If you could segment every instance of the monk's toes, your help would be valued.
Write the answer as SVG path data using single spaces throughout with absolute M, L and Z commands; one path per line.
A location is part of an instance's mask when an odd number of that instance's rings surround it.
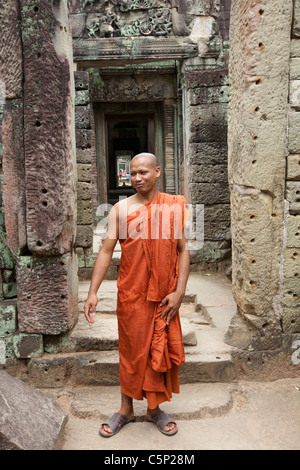
M 112 433 L 113 431 L 111 429 L 108 425 L 102 425 L 100 429 L 102 432 L 103 433 L 107 435 L 113 434 Z
M 167 423 L 169 424 L 165 427 L 164 431 L 167 432 L 171 432 L 175 430 L 176 428 L 177 430 L 177 425 L 175 423 L 171 422 L 172 423 Z

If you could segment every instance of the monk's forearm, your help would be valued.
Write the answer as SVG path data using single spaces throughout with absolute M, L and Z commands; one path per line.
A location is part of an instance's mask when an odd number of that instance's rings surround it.
M 178 276 L 176 288 L 176 292 L 177 292 L 183 297 L 185 294 L 186 286 L 189 274 L 190 268 L 190 257 L 189 250 L 184 250 L 180 252 L 179 253 L 179 259 Z
M 108 252 L 101 248 L 97 256 L 94 267 L 89 292 L 89 294 L 97 294 L 99 288 L 101 284 L 110 265 L 112 257 L 112 252 Z

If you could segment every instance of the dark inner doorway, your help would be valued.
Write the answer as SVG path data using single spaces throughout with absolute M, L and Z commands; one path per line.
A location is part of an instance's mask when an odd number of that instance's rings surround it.
M 131 187 L 129 175 L 130 165 L 130 160 L 137 154 L 143 152 L 149 152 L 154 153 L 154 136 L 153 132 L 154 122 L 154 115 L 142 115 L 114 116 L 110 115 L 106 116 L 107 132 L 108 168 L 107 180 L 108 188 L 108 203 L 113 204 L 119 201 L 120 196 L 127 197 L 135 193 L 135 190 Z

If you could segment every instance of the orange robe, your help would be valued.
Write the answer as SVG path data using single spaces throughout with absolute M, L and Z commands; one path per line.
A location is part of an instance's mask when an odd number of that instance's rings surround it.
M 145 205 L 145 210 L 131 214 L 121 221 L 120 231 L 122 235 L 120 241 L 122 252 L 117 285 L 118 289 L 117 311 L 119 338 L 119 355 L 120 359 L 119 372 L 121 392 L 137 400 L 147 398 L 149 408 L 155 409 L 160 403 L 171 400 L 172 392 L 179 393 L 179 367 L 185 360 L 179 313 L 174 317 L 167 327 L 165 319 L 159 317 L 168 305 L 160 306 L 160 301 L 168 294 L 175 290 L 178 273 L 178 232 L 181 234 L 185 200 L 183 196 L 174 196 L 159 192 L 152 201 Z M 173 211 L 172 206 L 175 202 L 177 211 Z

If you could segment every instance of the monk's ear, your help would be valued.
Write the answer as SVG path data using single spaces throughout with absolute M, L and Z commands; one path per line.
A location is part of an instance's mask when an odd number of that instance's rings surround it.
M 159 166 L 157 166 L 156 169 L 156 177 L 158 178 L 160 175 L 161 174 L 161 170 Z

